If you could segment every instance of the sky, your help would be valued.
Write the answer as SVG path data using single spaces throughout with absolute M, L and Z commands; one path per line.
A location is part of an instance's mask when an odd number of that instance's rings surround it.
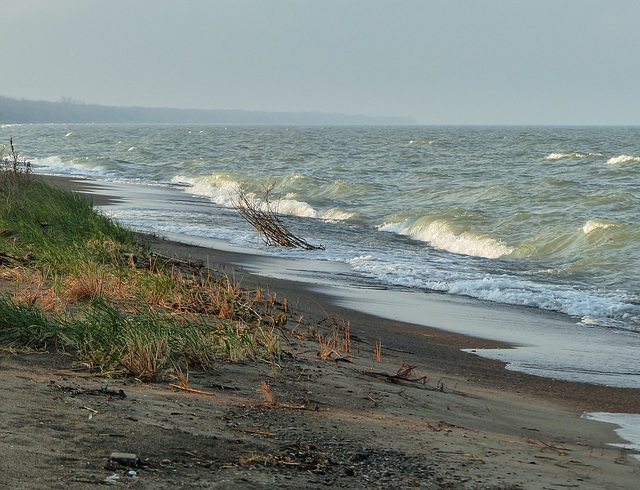
M 209 0 L 0 0 L 2 61 L 0 96 L 55 101 L 64 97 L 90 104 L 130 106 L 299 112 L 313 111 L 412 118 L 420 124 L 640 124 L 640 0 L 629 0 Z

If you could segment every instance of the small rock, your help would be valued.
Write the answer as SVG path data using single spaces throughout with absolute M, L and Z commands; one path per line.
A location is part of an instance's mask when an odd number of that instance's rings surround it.
M 126 466 L 135 467 L 139 465 L 140 461 L 137 455 L 132 453 L 127 453 L 113 452 L 110 457 L 111 460 L 119 463 Z
M 371 456 L 371 452 L 360 452 L 362 453 L 357 453 L 353 454 L 350 458 L 352 462 L 358 462 L 363 461 L 367 459 Z

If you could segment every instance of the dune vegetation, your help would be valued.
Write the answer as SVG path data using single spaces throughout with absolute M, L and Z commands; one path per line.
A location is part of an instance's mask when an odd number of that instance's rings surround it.
M 226 275 L 153 253 L 135 234 L 95 209 L 91 201 L 78 193 L 53 187 L 31 173 L 30 165 L 22 160 L 11 142 L 4 150 L 0 171 L 0 349 L 57 349 L 77 354 L 77 362 L 89 369 L 111 375 L 127 375 L 147 380 L 153 380 L 192 366 L 207 369 L 222 361 L 261 359 L 274 363 L 283 355 L 282 325 L 288 320 L 287 306 L 261 290 L 246 291 Z

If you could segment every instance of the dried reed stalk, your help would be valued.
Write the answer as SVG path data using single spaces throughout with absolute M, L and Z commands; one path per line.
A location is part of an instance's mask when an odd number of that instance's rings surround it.
M 276 405 L 275 399 L 271 393 L 269 384 L 267 382 L 263 382 L 262 387 L 262 388 L 258 390 L 265 394 L 269 400 L 270 404 L 272 405 Z
M 10 139 L 10 156 L 2 158 L 0 153 L 0 170 L 11 171 L 14 175 L 21 174 L 31 174 L 32 170 L 30 161 L 23 160 L 15 147 L 11 136 Z
M 345 361 L 351 354 L 351 344 L 350 323 L 343 321 L 337 322 L 330 318 L 332 326 L 332 334 L 329 336 L 322 334 L 318 334 L 318 341 L 320 349 L 317 355 L 320 359 L 325 360 L 330 359 L 332 354 L 335 354 L 337 359 Z
M 380 363 L 381 362 L 382 348 L 382 340 L 378 340 L 375 345 L 374 349 L 374 353 L 376 357 L 376 361 Z
M 215 393 L 203 391 L 187 387 L 180 385 L 169 383 L 169 386 L 189 392 L 206 395 L 213 396 L 217 395 Z

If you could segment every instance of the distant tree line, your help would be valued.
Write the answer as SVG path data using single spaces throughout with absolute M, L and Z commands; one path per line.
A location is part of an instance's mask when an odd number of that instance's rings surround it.
M 314 112 L 275 112 L 228 110 L 208 110 L 106 106 L 80 103 L 66 96 L 57 102 L 25 100 L 0 96 L 0 124 L 33 123 L 154 123 L 229 124 L 288 125 L 407 125 L 416 123 L 408 118 L 386 118 L 369 116 Z

